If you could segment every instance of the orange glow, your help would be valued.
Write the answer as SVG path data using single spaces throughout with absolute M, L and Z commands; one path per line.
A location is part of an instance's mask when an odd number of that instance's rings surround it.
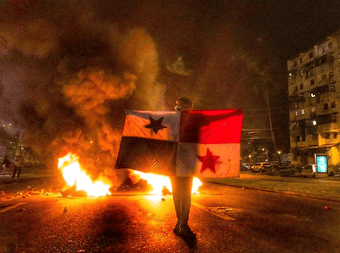
M 70 153 L 65 156 L 61 158 L 59 158 L 58 163 L 58 167 L 62 172 L 63 177 L 67 184 L 70 187 L 76 184 L 76 191 L 85 191 L 88 196 L 92 196 L 96 197 L 100 196 L 111 195 L 110 190 L 109 192 L 110 185 L 103 182 L 103 179 L 99 179 L 93 182 L 89 175 L 86 174 L 85 170 L 82 169 L 78 161 L 80 159 L 75 155 Z
M 131 174 L 135 176 L 139 176 L 139 179 L 142 179 L 146 180 L 148 184 L 152 186 L 152 191 L 149 193 L 152 194 L 161 195 L 163 187 L 165 187 L 171 192 L 172 192 L 172 188 L 170 178 L 166 176 L 159 175 L 151 173 L 144 173 L 139 171 L 133 170 L 129 170 Z M 192 192 L 193 193 L 199 193 L 198 190 L 202 183 L 198 178 L 194 177 L 193 181 Z

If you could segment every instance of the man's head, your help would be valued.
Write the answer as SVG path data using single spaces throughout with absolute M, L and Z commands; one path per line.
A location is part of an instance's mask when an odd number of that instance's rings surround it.
M 192 101 L 188 98 L 184 97 L 180 97 L 176 100 L 176 104 L 175 109 L 177 111 L 191 111 L 193 109 L 193 105 Z

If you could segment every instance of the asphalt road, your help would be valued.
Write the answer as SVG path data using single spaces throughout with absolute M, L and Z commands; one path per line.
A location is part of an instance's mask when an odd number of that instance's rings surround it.
M 10 252 L 10 247 L 16 248 L 14 252 L 137 252 L 266 252 L 309 252 L 339 252 L 340 244 L 340 210 L 338 202 L 288 195 L 256 190 L 205 183 L 201 194 L 193 195 L 190 219 L 190 225 L 197 234 L 197 245 L 189 245 L 173 234 L 172 229 L 176 221 L 171 195 L 163 196 L 153 196 L 130 192 L 118 192 L 113 196 L 96 198 L 84 197 L 61 197 L 58 193 L 53 191 L 27 196 L 23 195 L 12 198 L 2 198 L 0 204 L 0 252 Z

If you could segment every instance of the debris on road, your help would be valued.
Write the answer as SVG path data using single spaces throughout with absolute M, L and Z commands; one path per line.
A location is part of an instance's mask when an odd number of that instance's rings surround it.
M 74 186 L 68 188 L 65 190 L 60 190 L 61 195 L 64 197 L 66 197 L 72 194 L 76 191 L 76 184 L 72 185 Z

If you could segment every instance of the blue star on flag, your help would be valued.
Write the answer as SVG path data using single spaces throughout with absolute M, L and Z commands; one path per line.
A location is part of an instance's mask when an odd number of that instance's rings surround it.
M 198 158 L 202 163 L 202 167 L 200 173 L 204 172 L 205 170 L 209 168 L 212 172 L 216 173 L 215 168 L 215 164 L 217 164 L 217 160 L 221 157 L 219 156 L 214 156 L 209 149 L 208 147 L 205 156 L 197 156 Z
M 162 125 L 162 120 L 163 122 L 164 117 L 159 118 L 161 119 L 156 120 L 150 117 L 149 116 L 150 124 L 146 125 L 145 128 L 152 128 L 155 133 L 156 134 L 157 134 L 159 130 L 166 128 L 167 128 L 166 126 Z

